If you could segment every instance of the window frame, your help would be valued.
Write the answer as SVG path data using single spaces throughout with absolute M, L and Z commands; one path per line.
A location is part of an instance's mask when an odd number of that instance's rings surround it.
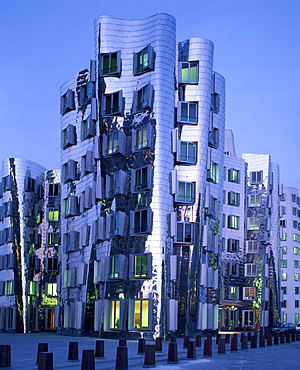
M 258 267 L 256 263 L 245 263 L 245 277 L 256 277 L 258 273 Z
M 129 266 L 130 276 L 130 280 L 135 280 L 148 279 L 152 278 L 152 254 L 150 253 L 144 253 L 142 254 L 138 254 L 130 255 Z M 142 268 L 145 267 L 146 271 Z M 146 259 L 146 261 L 142 260 Z
M 180 123 L 186 124 L 197 125 L 198 123 L 198 102 L 196 101 L 178 101 L 177 104 L 177 122 Z M 187 115 L 183 117 L 182 112 L 183 108 L 182 108 L 185 104 L 187 107 L 186 112 L 187 110 Z M 192 115 L 191 111 L 194 107 L 195 113 L 195 115 Z
M 114 77 L 120 77 L 121 75 L 122 64 L 121 61 L 121 50 L 117 50 L 119 51 L 115 51 L 107 53 L 101 53 L 100 56 L 100 64 L 99 73 L 100 77 L 107 77 L 105 76 Z M 104 71 L 104 58 L 108 56 L 108 69 Z M 112 58 L 115 54 L 116 56 L 116 65 L 115 67 L 112 63 Z
M 180 244 L 186 245 L 190 245 L 193 244 L 194 230 L 194 223 L 190 222 L 183 222 L 177 221 L 176 226 L 176 232 L 175 243 Z M 179 238 L 179 229 L 179 225 L 182 225 L 182 237 Z M 187 231 L 187 227 L 191 229 Z
M 263 182 L 263 172 L 262 170 L 260 171 L 250 171 L 250 184 L 254 185 L 258 184 L 262 184 Z
M 130 211 L 130 225 L 131 235 L 151 234 L 152 230 L 152 211 L 150 207 L 146 208 L 134 211 Z
M 198 84 L 199 82 L 199 61 L 183 61 L 179 62 L 179 72 L 178 70 L 179 83 L 183 85 L 188 84 Z M 185 79 L 183 76 L 183 70 L 187 68 L 187 76 Z M 193 73 L 192 68 L 195 68 L 196 74 L 192 78 Z
M 102 103 L 102 116 L 123 116 L 123 90 L 119 90 L 114 92 L 103 94 Z
M 137 53 L 133 53 L 133 74 L 134 76 L 138 76 L 151 71 L 154 71 L 155 65 L 155 53 L 153 47 L 149 44 Z
M 240 228 L 240 217 L 235 215 L 228 215 L 228 222 L 227 227 L 231 229 L 239 230 Z

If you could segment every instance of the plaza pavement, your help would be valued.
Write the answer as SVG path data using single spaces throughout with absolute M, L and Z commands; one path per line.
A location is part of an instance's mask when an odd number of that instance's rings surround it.
M 163 342 L 163 349 L 162 353 L 156 353 L 156 370 L 191 369 L 252 370 L 276 369 L 281 370 L 285 369 L 294 370 L 300 369 L 300 342 L 295 342 L 270 346 L 262 348 L 240 350 L 240 343 L 238 343 L 238 352 L 231 353 L 229 344 L 226 345 L 226 354 L 218 354 L 215 342 L 215 338 L 213 338 L 213 349 L 212 357 L 203 358 L 203 339 L 202 342 L 202 347 L 197 347 L 196 359 L 187 360 L 186 349 L 183 349 L 183 338 L 177 339 L 178 347 L 178 364 L 167 364 L 168 346 L 169 341 Z M 38 343 L 48 343 L 49 351 L 53 353 L 54 369 L 68 369 L 81 370 L 82 349 L 95 349 L 95 345 L 97 338 L 62 336 L 51 333 L 20 334 L 12 333 L 0 333 L 0 344 L 7 344 L 11 345 L 12 369 L 17 370 L 37 370 L 36 361 Z M 104 348 L 105 358 L 101 359 L 96 359 L 96 369 L 107 370 L 115 370 L 116 349 L 118 345 L 118 340 L 111 340 L 105 339 Z M 143 369 L 144 359 L 144 355 L 137 354 L 137 341 L 131 340 L 127 340 L 128 354 L 128 369 L 131 370 Z M 72 341 L 78 342 L 79 350 L 79 362 L 67 362 L 69 343 Z M 152 343 L 147 341 L 147 345 Z

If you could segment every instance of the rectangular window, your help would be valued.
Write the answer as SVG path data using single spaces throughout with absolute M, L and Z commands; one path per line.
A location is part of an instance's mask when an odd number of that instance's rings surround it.
M 280 220 L 280 227 L 286 228 L 286 220 Z
M 257 265 L 254 263 L 246 263 L 245 266 L 245 276 L 248 277 L 256 277 L 257 275 Z
M 287 279 L 287 273 L 282 273 L 282 281 L 286 281 Z
M 298 255 L 299 253 L 299 248 L 298 247 L 294 247 L 294 255 Z
M 281 268 L 286 268 L 287 266 L 287 260 L 281 260 Z
M 177 243 L 190 244 L 193 242 L 193 223 L 185 222 L 177 222 L 177 228 L 176 241 Z
M 299 300 L 295 300 L 295 308 L 299 308 Z
M 54 297 L 58 295 L 57 292 L 57 283 L 46 283 L 46 295 L 48 296 L 52 296 Z
M 67 163 L 63 164 L 62 169 L 62 181 L 65 183 L 70 181 L 74 181 L 78 179 L 77 172 L 77 166 L 78 162 L 70 159 Z
M 295 287 L 295 295 L 299 295 L 299 287 Z
M 246 242 L 246 253 L 258 253 L 259 249 L 259 241 L 255 240 L 249 240 L 247 241 Z
M 145 209 L 136 211 L 131 211 L 131 233 L 134 234 L 147 234 L 151 233 L 152 227 L 152 212 L 150 208 Z
M 75 101 L 74 97 L 75 95 L 73 90 L 70 89 L 69 88 L 65 94 L 61 96 L 61 100 L 60 111 L 61 115 L 63 115 L 70 111 L 74 110 L 75 108 Z
M 147 148 L 151 148 L 152 140 L 152 126 L 150 123 L 147 125 L 145 125 L 137 129 L 133 129 L 132 132 L 132 151 L 134 152 L 140 150 L 146 149 Z
M 299 266 L 299 261 L 298 260 L 294 260 L 294 268 L 298 268 Z
M 48 186 L 48 196 L 51 197 L 55 197 L 59 196 L 60 184 L 56 183 L 49 183 Z
M 243 299 L 246 300 L 255 300 L 256 298 L 256 288 L 254 287 L 244 287 L 243 290 Z
M 207 181 L 213 182 L 214 183 L 218 183 L 219 181 L 219 168 L 217 163 L 211 162 L 210 168 L 207 172 Z
M 121 73 L 121 51 L 116 51 L 116 52 L 101 54 L 100 59 L 100 76 L 115 76 L 119 77 Z
M 212 113 L 219 113 L 220 107 L 220 97 L 218 93 L 215 93 L 211 94 L 211 105 L 210 109 L 214 112 Z
M 14 281 L 5 281 L 4 284 L 4 294 L 7 295 L 14 295 Z
M 281 303 L 281 307 L 284 308 L 288 307 L 287 306 L 287 301 L 285 300 L 284 299 Z
M 296 207 L 292 207 L 292 214 L 296 216 L 297 214 L 297 208 Z
M 154 69 L 154 55 L 155 57 L 154 51 L 151 45 L 149 43 L 149 45 L 137 53 L 134 53 L 133 68 L 133 74 L 136 75 L 140 75 L 149 71 L 153 71 Z
M 39 286 L 38 282 L 34 281 L 29 281 L 29 292 L 28 294 L 32 296 L 37 296 L 39 292 Z
M 217 149 L 219 146 L 219 130 L 217 128 L 213 128 L 213 130 L 209 132 L 209 141 L 208 143 L 210 147 Z
M 177 161 L 180 162 L 190 164 L 195 164 L 197 160 L 197 143 L 195 142 L 190 142 L 180 141 L 179 154 L 177 157 Z
M 107 198 L 111 198 L 120 195 L 125 195 L 127 194 L 128 186 L 128 180 L 129 176 L 124 171 L 120 170 L 111 175 L 106 175 L 106 196 Z
M 240 179 L 240 171 L 232 168 L 228 170 L 228 181 L 230 182 L 239 183 Z
M 115 215 L 107 216 L 110 217 L 110 238 L 117 237 L 124 237 L 125 231 L 125 227 L 127 216 L 125 212 L 119 211 L 114 214 Z
M 104 116 L 108 116 L 123 115 L 123 99 L 122 90 L 116 92 L 108 94 L 103 95 L 103 101 L 102 108 L 103 106 L 102 115 Z
M 63 213 L 64 217 L 70 217 L 77 216 L 79 213 L 79 206 L 78 197 L 74 195 L 69 195 L 68 198 L 64 199 L 63 202 Z
M 238 239 L 228 239 L 227 244 L 227 251 L 230 252 L 238 252 L 239 250 L 239 244 L 240 244 Z
M 255 311 L 247 310 L 243 310 L 242 313 L 242 326 L 251 327 L 253 327 L 255 324 Z
M 184 123 L 197 124 L 198 120 L 198 103 L 196 102 L 188 102 L 178 101 L 177 106 L 177 121 L 181 123 Z
M 282 236 L 280 240 L 282 241 L 286 241 L 287 239 L 287 234 L 286 233 L 282 233 Z
M 109 258 L 109 278 L 112 279 L 122 279 L 123 275 L 124 264 L 125 260 L 125 256 L 123 255 L 117 255 Z
M 249 218 L 248 219 L 248 230 L 259 230 L 260 224 L 260 220 L 259 218 L 251 217 Z
M 299 313 L 295 313 L 295 324 L 297 325 L 299 322 L 300 314 Z
M 47 245 L 50 246 L 58 246 L 59 244 L 59 233 L 48 233 L 47 236 Z
M 176 202 L 181 203 L 187 204 L 191 204 L 194 203 L 195 199 L 194 198 L 195 187 L 195 183 L 191 182 L 183 182 L 179 181 L 178 184 L 178 191 L 176 195 L 175 196 Z
M 288 247 L 284 246 L 282 248 L 281 246 L 282 252 L 282 254 L 287 254 L 287 248 Z
M 119 300 L 112 300 L 114 301 L 110 301 L 110 325 L 109 325 L 111 329 L 120 329 L 121 327 L 121 301 Z
M 92 120 L 90 115 L 89 117 L 88 115 L 87 119 L 83 120 L 81 123 L 81 139 L 82 141 L 90 138 L 96 135 L 96 126 L 95 121 Z
M 298 241 L 298 235 L 294 233 L 293 235 L 293 239 L 294 241 Z
M 292 194 L 292 202 L 296 202 L 296 194 Z
M 179 62 L 179 82 L 183 84 L 197 84 L 198 82 L 198 62 Z
M 77 138 L 76 131 L 76 127 L 70 124 L 63 130 L 62 129 L 61 138 L 61 145 L 62 149 L 66 149 L 66 148 L 77 144 Z
M 299 281 L 299 274 L 298 273 L 294 273 L 294 279 L 295 281 Z
M 228 193 L 228 205 L 239 206 L 240 204 L 240 194 L 238 193 L 236 193 L 232 191 L 231 191 L 229 192 Z
M 58 258 L 56 257 L 48 257 L 46 260 L 46 270 L 49 272 L 54 272 L 58 271 Z
M 255 194 L 251 194 L 253 195 L 249 195 L 249 207 L 259 207 L 261 204 L 261 195 Z
M 149 165 L 135 170 L 132 170 L 131 174 L 132 188 L 132 192 L 138 192 L 147 190 L 151 189 L 152 185 L 152 166 Z
M 59 210 L 55 208 L 49 208 L 48 211 L 48 221 L 55 221 L 53 222 L 59 221 Z
M 240 220 L 239 216 L 229 215 L 228 218 L 228 228 L 235 229 L 239 229 Z
M 293 221 L 293 228 L 298 229 L 298 222 L 294 220 Z
M 134 329 L 148 329 L 150 323 L 149 318 L 149 301 L 145 299 L 141 299 L 143 300 L 134 300 L 133 303 L 133 323 Z
M 282 291 L 282 294 L 285 295 L 287 294 L 287 288 L 288 287 L 285 286 L 281 287 Z
M 263 180 L 263 171 L 256 171 L 254 172 L 250 172 L 250 183 L 253 184 L 261 184 Z
M 138 278 L 145 279 L 150 278 L 152 275 L 152 269 L 151 264 L 152 260 L 152 256 L 149 252 L 145 254 L 135 255 L 131 256 L 130 263 L 130 268 L 131 278 L 136 279 L 134 278 L 140 279 Z
M 133 105 L 133 109 L 134 113 L 136 113 L 142 111 L 146 109 L 152 109 L 153 103 L 153 88 L 151 84 L 147 84 L 140 89 L 136 91 L 134 91 L 134 95 L 133 100 L 134 101 Z
M 78 97 L 79 105 L 81 106 L 85 106 L 91 103 L 91 99 L 95 97 L 95 86 L 92 82 L 88 82 L 81 85 L 80 84 Z

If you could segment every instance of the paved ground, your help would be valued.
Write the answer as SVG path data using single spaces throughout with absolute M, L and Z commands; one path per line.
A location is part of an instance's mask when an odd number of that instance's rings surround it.
M 163 342 L 163 353 L 156 353 L 156 370 L 169 369 L 202 369 L 243 370 L 284 369 L 295 370 L 300 369 L 300 341 L 287 344 L 281 344 L 270 347 L 242 350 L 240 348 L 240 342 L 238 352 L 231 353 L 227 344 L 227 351 L 225 355 L 217 354 L 217 348 L 215 344 L 215 340 L 213 337 L 213 355 L 209 358 L 203 358 L 203 347 L 197 348 L 197 358 L 192 360 L 186 359 L 186 349 L 183 349 L 183 339 L 177 339 L 178 347 L 178 364 L 167 364 L 168 342 Z M 0 333 L 0 344 L 11 344 L 12 369 L 17 370 L 37 369 L 36 362 L 38 343 L 48 343 L 49 351 L 53 353 L 54 363 L 54 369 L 68 369 L 81 370 L 82 349 L 95 349 L 96 338 L 82 337 L 70 337 L 62 336 L 51 333 L 25 334 Z M 105 359 L 96 359 L 96 369 L 107 370 L 115 370 L 116 349 L 118 345 L 118 340 L 105 340 L 104 347 Z M 127 341 L 128 353 L 128 368 L 134 370 L 143 369 L 144 359 L 144 355 L 137 355 L 137 341 Z M 78 342 L 79 348 L 79 362 L 67 362 L 69 344 L 70 340 Z

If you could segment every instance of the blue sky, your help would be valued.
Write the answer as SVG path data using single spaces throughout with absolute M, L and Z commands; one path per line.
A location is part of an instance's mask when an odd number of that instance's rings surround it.
M 21 157 L 35 161 L 49 168 L 59 168 L 59 89 L 62 82 L 78 71 L 87 67 L 90 59 L 94 59 L 94 39 L 93 22 L 95 17 L 102 14 L 125 18 L 144 18 L 159 12 L 171 13 L 177 20 L 177 40 L 181 41 L 187 38 L 196 36 L 208 38 L 214 42 L 215 48 L 214 69 L 225 77 L 227 89 L 226 96 L 226 127 L 232 129 L 235 135 L 236 149 L 239 156 L 244 152 L 271 154 L 273 162 L 280 164 L 281 180 L 285 186 L 300 187 L 299 149 L 300 133 L 300 95 L 298 91 L 300 84 L 300 0 L 210 0 L 185 1 L 173 0 L 111 0 L 0 0 L 0 111 L 1 117 L 0 160 L 9 157 Z

